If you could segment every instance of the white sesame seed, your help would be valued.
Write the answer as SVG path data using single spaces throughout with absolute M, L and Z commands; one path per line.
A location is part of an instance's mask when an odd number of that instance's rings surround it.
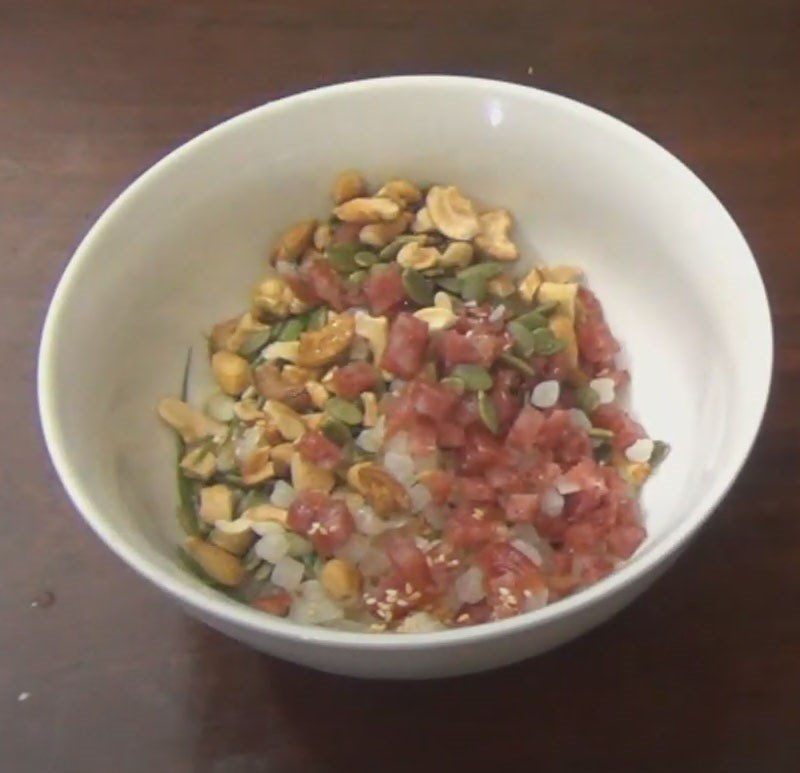
M 605 404 L 612 403 L 615 397 L 615 384 L 612 378 L 605 377 L 601 377 L 592 380 L 589 385 L 597 394 L 600 404 Z
M 542 408 L 548 408 L 552 407 L 557 403 L 560 393 L 560 388 L 559 383 L 555 380 L 547 380 L 536 385 L 533 390 L 531 397 L 531 402 L 535 407 Z
M 648 438 L 643 438 L 636 441 L 625 450 L 625 455 L 628 460 L 635 463 L 645 463 L 650 459 L 654 448 L 654 442 Z
M 27 700 L 30 696 L 30 692 L 23 692 L 19 693 L 18 698 L 17 698 L 19 702 L 23 702 Z
M 469 616 L 467 613 L 463 613 L 456 618 L 456 622 L 466 622 L 469 620 Z

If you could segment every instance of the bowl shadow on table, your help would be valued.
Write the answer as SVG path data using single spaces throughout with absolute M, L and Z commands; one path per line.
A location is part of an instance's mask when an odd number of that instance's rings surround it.
M 433 761 L 447 761 L 466 770 L 506 771 L 517 765 L 540 763 L 544 769 L 585 771 L 643 765 L 646 770 L 671 770 L 688 751 L 693 758 L 680 767 L 686 771 L 714 752 L 691 727 L 706 715 L 706 704 L 696 698 L 725 694 L 736 681 L 737 658 L 714 657 L 714 648 L 726 645 L 704 627 L 707 604 L 713 604 L 722 577 L 702 555 L 709 550 L 708 528 L 665 577 L 616 618 L 574 642 L 549 653 L 498 671 L 453 679 L 413 682 L 365 681 L 320 673 L 255 653 L 209 631 L 196 664 L 204 672 L 192 685 L 192 702 L 201 706 L 204 730 L 197 736 L 196 759 L 213 771 L 338 771 L 431 769 Z M 732 729 L 724 723 L 716 731 L 727 737 Z

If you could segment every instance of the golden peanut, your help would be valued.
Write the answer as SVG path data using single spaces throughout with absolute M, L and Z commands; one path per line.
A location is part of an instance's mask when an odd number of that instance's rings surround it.
M 284 404 L 275 400 L 267 400 L 264 405 L 264 412 L 275 424 L 285 440 L 290 441 L 299 439 L 305 433 L 305 427 L 301 416 L 296 412 Z
M 345 601 L 354 599 L 359 592 L 361 585 L 361 576 L 359 570 L 351 563 L 345 560 L 335 558 L 326 562 L 320 574 L 320 580 L 326 592 L 334 599 L 338 601 Z
M 305 220 L 294 225 L 287 229 L 281 236 L 273 252 L 275 259 L 279 261 L 292 261 L 297 260 L 310 245 L 316 228 L 316 220 Z
M 206 480 L 212 477 L 216 471 L 216 458 L 214 453 L 201 446 L 191 450 L 184 455 L 179 465 L 184 474 L 188 477 L 200 480 Z
M 223 483 L 201 488 L 200 497 L 199 516 L 204 522 L 212 524 L 220 520 L 229 521 L 233 518 L 234 504 L 234 495 L 232 490 Z
M 177 432 L 185 442 L 190 443 L 197 441 L 206 437 L 218 435 L 225 431 L 225 425 L 212 419 L 201 412 L 193 408 L 183 401 L 173 397 L 163 398 L 159 403 L 158 408 L 159 416 Z
M 275 467 L 271 460 L 271 451 L 269 447 L 263 447 L 257 449 L 251 454 L 240 464 L 240 468 L 244 484 L 248 486 L 255 486 L 268 480 L 275 477 Z
M 383 247 L 387 245 L 404 232 L 413 218 L 410 213 L 403 213 L 397 218 L 388 222 L 373 223 L 363 226 L 359 233 L 359 240 L 364 243 L 377 248 Z
M 355 334 L 355 320 L 351 314 L 341 314 L 319 330 L 303 332 L 300 337 L 297 362 L 302 366 L 309 367 L 317 367 L 327 364 L 344 352 L 351 344 Z
M 376 195 L 391 199 L 404 208 L 417 203 L 422 199 L 422 193 L 418 187 L 410 181 L 401 179 L 389 181 L 382 186 Z
M 366 191 L 366 184 L 364 179 L 356 170 L 345 170 L 338 175 L 334 181 L 331 192 L 331 197 L 336 204 L 341 204 L 349 200 L 363 196 Z
M 239 559 L 216 545 L 212 545 L 197 537 L 189 537 L 184 544 L 188 553 L 206 574 L 218 583 L 228 587 L 235 587 L 241 584 L 246 577 L 246 573 Z
M 286 526 L 288 517 L 288 510 L 274 506 L 270 504 L 261 504 L 249 508 L 242 514 L 242 518 L 246 518 L 253 523 L 259 523 L 274 522 Z
M 338 206 L 333 210 L 335 215 L 344 222 L 365 223 L 374 223 L 382 221 L 390 221 L 396 219 L 400 214 L 400 206 L 389 198 L 372 197 L 374 198 L 355 198 Z
M 292 485 L 296 491 L 319 490 L 327 493 L 332 489 L 335 483 L 335 479 L 332 473 L 305 460 L 296 450 L 291 457 L 291 471 Z
M 235 522 L 236 526 L 234 530 L 224 530 L 219 526 L 215 527 L 209 535 L 209 541 L 229 553 L 236 556 L 243 556 L 249 549 L 255 540 L 255 536 L 249 527 L 249 523 L 243 522 L 239 524 Z
M 410 509 L 410 497 L 404 486 L 383 468 L 372 462 L 361 462 L 350 468 L 347 474 L 347 481 L 351 487 L 362 494 L 378 515 L 383 516 L 396 512 Z
M 295 451 L 294 443 L 282 443 L 271 447 L 271 458 L 275 467 L 276 475 L 283 476 L 289 475 L 291 459 Z
M 257 316 L 265 316 L 281 319 L 293 314 L 303 313 L 309 306 L 298 298 L 288 283 L 281 276 L 271 276 L 266 278 L 254 289 L 252 297 L 253 306 Z
M 249 364 L 247 360 L 231 352 L 222 350 L 214 353 L 211 359 L 211 365 L 213 373 L 222 391 L 234 397 L 242 393 L 251 383 Z

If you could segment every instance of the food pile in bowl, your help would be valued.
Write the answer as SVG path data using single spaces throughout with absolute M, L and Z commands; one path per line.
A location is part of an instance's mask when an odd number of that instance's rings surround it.
M 630 375 L 615 364 L 619 346 L 606 323 L 601 306 L 574 266 L 544 266 L 518 271 L 519 250 L 511 238 L 512 215 L 504 209 L 480 209 L 456 187 L 391 180 L 371 194 L 358 172 L 343 172 L 333 184 L 334 211 L 326 221 L 306 220 L 287 229 L 274 248 L 269 273 L 254 289 L 245 313 L 214 325 L 209 337 L 210 366 L 219 389 L 198 408 L 175 396 L 161 400 L 159 414 L 179 436 L 179 519 L 187 532 L 184 559 L 205 580 L 258 609 L 299 622 L 357 631 L 421 632 L 482 623 L 533 611 L 600 580 L 633 554 L 646 536 L 636 495 L 666 451 L 620 405 Z

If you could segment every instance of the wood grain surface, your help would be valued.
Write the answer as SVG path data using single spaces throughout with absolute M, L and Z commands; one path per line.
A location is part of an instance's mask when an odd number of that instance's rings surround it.
M 795 0 L 588 0 L 421 2 L 417 0 L 219 0 L 0 0 L 0 470 L 0 771 L 183 771 L 307 773 L 322 771 L 533 771 L 797 771 L 800 767 L 800 498 L 796 386 L 800 370 L 800 4 Z M 582 639 L 536 660 L 487 675 L 430 683 L 370 683 L 322 675 L 264 657 L 194 622 L 112 556 L 85 527 L 66 499 L 45 455 L 35 405 L 35 353 L 50 293 L 74 246 L 109 201 L 136 175 L 176 145 L 227 116 L 293 91 L 357 77 L 411 72 L 464 73 L 495 77 L 554 90 L 607 110 L 654 137 L 691 166 L 724 201 L 748 238 L 767 282 L 776 325 L 776 378 L 763 430 L 746 469 L 715 516 L 670 572 L 619 617 Z

